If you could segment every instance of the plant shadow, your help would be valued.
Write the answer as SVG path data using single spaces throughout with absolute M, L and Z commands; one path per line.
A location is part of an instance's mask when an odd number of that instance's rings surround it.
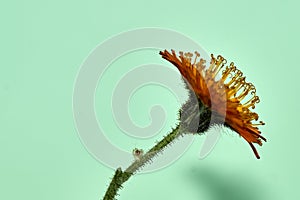
M 263 200 L 267 199 L 263 185 L 259 180 L 255 180 L 255 178 L 248 174 L 234 171 L 224 171 L 224 169 L 216 168 L 201 167 L 197 166 L 188 171 L 188 177 L 190 181 L 195 185 L 193 186 L 200 189 L 196 190 L 201 192 L 200 196 L 203 196 L 203 189 L 209 196 L 209 200 Z

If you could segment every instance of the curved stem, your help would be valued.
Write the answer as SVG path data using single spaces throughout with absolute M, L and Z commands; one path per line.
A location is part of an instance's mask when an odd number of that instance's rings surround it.
M 104 200 L 113 200 L 117 194 L 118 190 L 122 188 L 122 184 L 128 180 L 131 176 L 154 157 L 179 136 L 184 132 L 180 130 L 180 125 L 176 125 L 178 126 L 174 129 L 166 136 L 154 146 L 145 154 L 143 155 L 138 159 L 134 162 L 124 171 L 120 168 L 117 169 L 111 182 L 107 190 L 103 199 Z
M 139 155 L 137 159 L 124 171 L 120 168 L 117 169 L 111 182 L 104 196 L 103 200 L 114 200 L 116 196 L 119 189 L 122 188 L 122 184 L 127 181 L 130 177 L 140 169 L 159 153 L 166 147 L 175 140 L 175 139 L 184 134 L 195 134 L 196 132 L 202 134 L 208 129 L 211 117 L 211 111 L 198 102 L 188 101 L 183 106 L 179 113 L 180 117 L 180 123 L 167 135 L 160 141 L 149 150 L 148 152 L 143 155 Z

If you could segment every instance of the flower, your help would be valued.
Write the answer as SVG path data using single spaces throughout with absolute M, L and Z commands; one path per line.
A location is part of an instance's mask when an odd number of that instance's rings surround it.
M 260 157 L 253 143 L 256 143 L 262 146 L 262 140 L 266 141 L 266 139 L 262 136 L 258 126 L 266 124 L 261 121 L 255 123 L 259 118 L 258 114 L 251 110 L 255 109 L 255 104 L 259 102 L 259 98 L 256 94 L 256 90 L 253 84 L 246 82 L 242 72 L 236 68 L 233 62 L 222 71 L 221 70 L 226 65 L 227 61 L 220 55 L 216 58 L 211 54 L 210 66 L 207 69 L 205 65 L 206 61 L 201 58 L 199 53 L 195 52 L 194 59 L 192 53 L 188 52 L 188 53 L 179 52 L 178 58 L 174 50 L 171 50 L 171 53 L 166 50 L 160 52 L 163 58 L 167 60 L 177 67 L 181 74 L 189 84 L 190 89 L 193 90 L 199 101 L 216 113 L 223 116 L 225 120 L 224 125 L 229 127 L 236 132 L 248 142 L 258 160 Z M 219 73 L 221 74 L 221 78 L 216 78 Z

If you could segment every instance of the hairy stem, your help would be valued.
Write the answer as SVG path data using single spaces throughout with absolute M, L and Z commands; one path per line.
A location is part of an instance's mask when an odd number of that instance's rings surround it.
M 178 126 L 174 129 L 166 136 L 154 146 L 146 153 L 134 162 L 124 171 L 120 168 L 117 169 L 111 182 L 107 190 L 103 199 L 104 200 L 113 200 L 117 194 L 118 190 L 122 188 L 122 184 L 128 180 L 131 176 L 160 152 L 173 141 L 181 135 L 182 135 L 183 131 L 181 131 L 180 126 L 181 125 L 176 125 Z
M 122 188 L 122 184 L 126 181 L 153 158 L 161 152 L 171 143 L 177 138 L 185 134 L 194 134 L 196 133 L 201 134 L 205 132 L 208 128 L 210 123 L 211 117 L 211 111 L 204 106 L 199 102 L 190 100 L 185 103 L 180 111 L 180 123 L 167 135 L 160 141 L 153 146 L 148 152 L 143 155 L 141 155 L 124 171 L 120 168 L 117 169 L 107 190 L 103 199 L 104 200 L 114 200 L 116 196 L 119 189 Z

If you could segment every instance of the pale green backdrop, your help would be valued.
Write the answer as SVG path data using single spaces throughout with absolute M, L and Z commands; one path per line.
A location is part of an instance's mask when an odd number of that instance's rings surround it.
M 203 46 L 209 53 L 222 54 L 229 60 L 235 61 L 247 75 L 247 79 L 255 84 L 261 101 L 256 110 L 267 124 L 262 129 L 264 135 L 269 141 L 259 149 L 262 159 L 256 160 L 247 144 L 233 132 L 225 133 L 210 156 L 203 160 L 198 159 L 199 149 L 205 137 L 199 137 L 190 149 L 174 164 L 157 172 L 134 176 L 121 190 L 119 199 L 139 199 L 244 200 L 265 200 L 300 199 L 299 189 L 299 138 L 298 123 L 300 109 L 298 103 L 299 81 L 299 45 L 300 25 L 299 4 L 296 0 L 254 1 L 130 1 L 29 1 L 2 2 L 1 10 L 0 120 L 0 199 L 63 200 L 97 200 L 102 197 L 114 171 L 102 165 L 89 154 L 81 143 L 75 128 L 72 111 L 72 95 L 75 78 L 82 62 L 96 46 L 112 35 L 128 30 L 141 27 L 158 27 L 172 29 L 188 36 Z M 126 143 L 129 150 L 137 145 L 147 149 L 154 141 L 141 142 L 129 138 Z M 132 107 L 133 118 L 138 118 L 137 123 L 147 123 L 147 116 Z M 174 112 L 170 106 L 170 119 L 163 130 L 168 130 L 175 120 Z M 137 102 L 143 100 L 141 93 L 136 98 Z M 163 98 L 173 98 L 167 91 Z M 170 100 L 161 98 L 162 103 Z M 158 52 L 148 51 L 147 55 Z M 106 113 L 96 113 L 102 116 Z

